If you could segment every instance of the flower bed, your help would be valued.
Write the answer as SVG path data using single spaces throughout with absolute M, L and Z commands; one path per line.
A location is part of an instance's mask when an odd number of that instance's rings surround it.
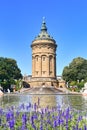
M 0 111 L 0 130 L 87 130 L 87 118 L 85 113 L 83 113 L 70 109 L 70 107 L 63 109 L 59 106 L 50 108 L 48 107 L 44 108 L 40 108 L 40 104 L 38 99 L 38 103 L 33 104 L 33 106 L 30 102 L 28 105 L 20 104 L 22 105 L 17 108 L 14 106 L 10 107 L 6 110 L 5 108 L 5 110 L 1 108 Z

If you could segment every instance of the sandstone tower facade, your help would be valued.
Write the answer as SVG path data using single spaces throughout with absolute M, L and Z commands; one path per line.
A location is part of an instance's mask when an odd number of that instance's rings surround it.
M 57 45 L 55 40 L 48 34 L 46 24 L 44 18 L 43 20 L 40 33 L 39 34 L 33 41 L 31 45 L 32 51 L 32 75 L 31 82 L 31 86 L 36 86 L 34 87 L 38 86 L 38 87 L 43 85 L 48 86 L 52 86 L 57 85 L 56 72 L 56 51 Z

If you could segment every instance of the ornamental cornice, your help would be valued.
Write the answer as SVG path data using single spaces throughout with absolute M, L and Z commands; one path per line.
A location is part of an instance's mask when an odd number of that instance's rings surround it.
M 54 40 L 34 40 L 31 45 L 31 47 L 38 44 L 52 44 L 56 46 L 57 47 L 56 41 Z
M 44 47 L 49 48 L 47 49 L 55 47 L 56 49 L 57 45 L 53 43 L 51 43 L 45 42 L 47 43 L 41 42 L 43 43 L 36 43 L 31 45 L 31 47 L 35 47 L 39 48 Z
M 40 52 L 36 53 L 33 53 L 32 55 L 33 57 L 38 56 L 42 56 L 44 55 L 51 56 L 49 55 L 56 56 L 56 53 L 54 53 L 42 52 L 43 53 Z
M 57 42 L 53 39 L 42 39 L 38 40 L 35 40 L 31 42 L 34 43 L 43 42 L 47 42 L 50 43 L 48 42 L 55 43 Z

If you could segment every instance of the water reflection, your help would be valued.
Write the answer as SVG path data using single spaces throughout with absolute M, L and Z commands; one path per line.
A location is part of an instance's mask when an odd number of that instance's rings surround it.
M 40 100 L 40 107 L 43 108 L 48 107 L 46 106 L 52 107 L 57 105 L 56 102 L 56 96 L 54 95 L 33 95 L 32 98 L 32 103 L 35 104 L 33 103 L 38 103 L 38 97 Z
M 33 95 L 35 94 L 30 95 L 27 93 L 23 94 L 12 94 L 14 95 L 10 94 L 12 95 L 9 94 L 2 97 L 0 97 L 0 107 L 8 107 L 13 105 L 17 106 L 23 103 L 27 105 L 29 102 L 33 104 L 38 102 L 38 97 L 40 100 L 40 107 L 43 107 L 50 106 L 48 107 L 57 106 L 59 105 L 64 108 L 70 106 L 74 109 L 78 110 L 87 111 L 86 109 L 87 107 L 87 97 L 85 96 L 77 95 L 73 95 L 55 94 L 56 95 L 52 94 L 54 95 L 50 94 L 51 95 L 46 94 L 38 95 L 39 94 Z
M 0 105 L 1 107 L 5 107 L 5 108 L 13 105 L 16 106 L 17 106 L 25 102 L 25 104 L 31 102 L 29 99 L 31 98 L 28 99 L 29 96 L 20 95 L 14 94 L 16 95 L 12 95 L 8 94 L 9 95 L 6 95 L 0 98 Z
M 87 111 L 86 109 L 87 107 L 87 98 L 83 97 L 85 96 L 79 95 L 68 95 L 68 104 L 73 108 L 77 110 L 86 111 Z

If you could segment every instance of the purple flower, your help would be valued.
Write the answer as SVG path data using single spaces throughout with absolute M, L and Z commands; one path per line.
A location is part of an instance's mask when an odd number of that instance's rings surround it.
M 47 124 L 53 125 L 52 124 L 50 120 L 49 118 L 47 121 Z
M 66 125 L 66 130 L 69 130 L 68 125 Z
M 33 119 L 37 119 L 38 118 L 36 114 L 34 114 L 33 117 Z
M 14 128 L 15 121 L 14 120 L 10 120 L 9 123 L 9 125 L 10 129 Z
M 79 130 L 82 130 L 82 128 L 79 128 Z
M 64 120 L 62 118 L 60 121 L 61 126 L 62 125 L 64 125 Z
M 31 107 L 31 103 L 29 103 L 26 107 L 27 112 Z
M 75 130 L 75 126 L 72 126 L 72 130 Z
M 26 110 L 28 111 L 30 107 L 28 106 L 26 106 Z
M 21 130 L 26 130 L 26 127 L 24 123 L 21 128 Z
M 22 123 L 25 124 L 26 124 L 27 120 L 27 118 L 26 114 L 23 114 L 22 117 Z
M 36 102 L 34 105 L 34 109 L 36 112 L 37 107 Z
M 34 119 L 32 115 L 31 118 L 31 124 L 34 124 Z
M 87 130 L 87 128 L 85 124 L 84 126 L 84 130 Z
M 0 126 L 1 124 L 1 117 L 0 119 Z
M 40 130 L 44 130 L 43 127 L 43 126 L 41 122 L 40 129 Z
M 40 104 L 40 98 L 38 96 L 38 107 Z
M 16 115 L 19 116 L 20 112 L 18 111 L 16 111 Z
M 58 116 L 58 124 L 60 127 L 60 116 Z
M 78 124 L 76 124 L 76 130 L 78 130 Z
M 41 113 L 44 114 L 44 110 L 42 109 L 41 108 Z
M 82 119 L 82 116 L 79 115 L 78 120 L 79 123 Z
M 11 106 L 11 110 L 14 110 L 14 106 Z
M 47 112 L 47 108 L 45 108 L 45 114 Z
M 4 114 L 3 113 L 3 109 L 0 108 L 0 115 Z
M 58 121 L 54 120 L 53 125 L 54 128 L 57 127 L 57 122 Z
M 6 120 L 9 121 L 10 119 L 10 113 L 9 111 L 6 115 Z
M 25 107 L 24 104 L 25 103 L 21 104 L 20 109 L 23 109 L 24 111 Z
M 36 128 L 35 124 L 32 124 L 32 126 L 34 129 L 35 130 L 36 130 Z

